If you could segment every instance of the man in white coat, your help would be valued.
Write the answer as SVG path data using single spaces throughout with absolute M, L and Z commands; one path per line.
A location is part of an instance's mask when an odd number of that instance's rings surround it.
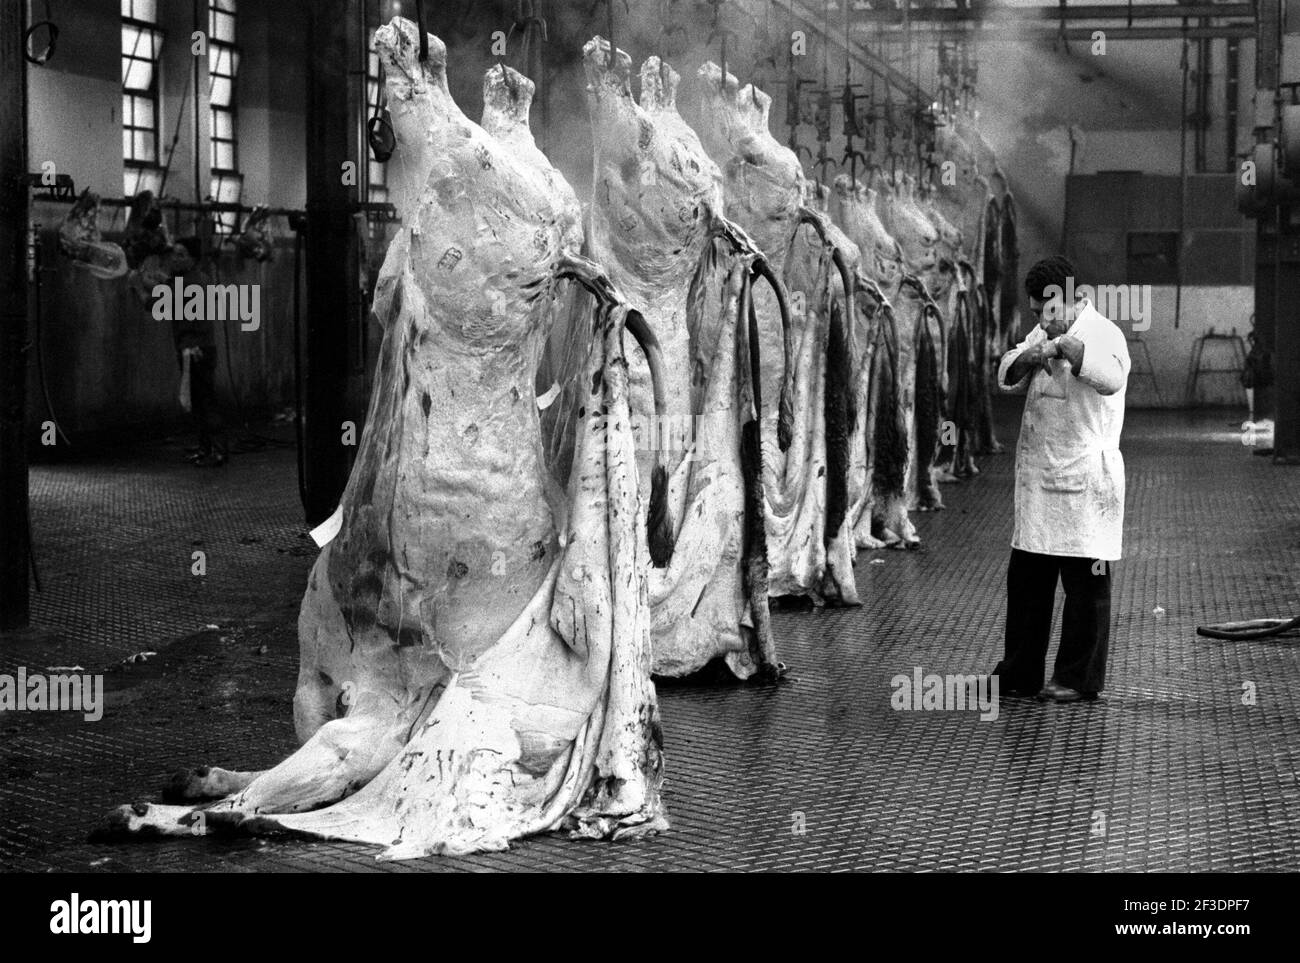
M 1027 394 L 1016 455 L 1015 518 L 1008 578 L 1004 657 L 995 670 L 1002 692 L 1061 702 L 1095 699 L 1104 684 L 1110 629 L 1111 564 L 1121 556 L 1125 477 L 1119 446 L 1130 363 L 1125 334 L 1084 298 L 1068 299 L 1075 287 L 1073 265 L 1056 255 L 1036 263 L 1025 278 L 1030 309 L 1040 320 L 1027 337 L 1001 359 L 997 377 L 1002 392 Z M 1043 686 L 1058 576 L 1066 591 L 1061 638 L 1052 678 Z

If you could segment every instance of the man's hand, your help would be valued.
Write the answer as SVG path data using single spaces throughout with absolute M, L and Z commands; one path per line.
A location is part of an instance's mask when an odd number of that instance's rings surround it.
M 1004 382 L 1009 385 L 1016 384 L 1037 367 L 1050 371 L 1049 360 L 1057 355 L 1057 346 L 1051 342 L 1046 341 L 1035 344 L 1027 348 L 1019 354 L 1009 367 Z
M 1077 375 L 1080 371 L 1084 355 L 1084 343 L 1075 337 L 1068 335 L 1062 335 L 1054 341 L 1059 356 L 1065 358 L 1071 365 L 1073 372 Z
M 1050 360 L 1061 356 L 1059 346 L 1056 340 L 1049 340 L 1041 343 L 1040 366 L 1047 372 L 1051 373 Z

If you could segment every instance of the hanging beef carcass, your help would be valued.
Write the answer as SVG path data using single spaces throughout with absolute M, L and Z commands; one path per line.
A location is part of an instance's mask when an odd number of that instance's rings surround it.
M 928 289 L 939 289 L 941 283 L 936 274 L 940 266 L 939 232 L 917 205 L 913 196 L 914 178 L 900 170 L 892 177 L 878 171 L 873 178 L 877 211 L 885 228 L 898 243 L 907 266 L 911 271 L 927 283 Z
M 805 185 L 803 172 L 794 154 L 771 137 L 766 120 L 771 98 L 749 86 L 742 102 L 737 80 L 729 73 L 727 89 L 719 87 L 720 67 L 710 62 L 699 68 L 702 123 L 698 132 L 703 149 L 721 172 L 726 216 L 744 229 L 767 258 L 774 271 L 780 273 L 803 206 Z M 781 383 L 781 354 L 768 350 L 763 357 L 763 378 L 766 430 L 776 420 L 776 403 Z M 772 317 L 767 304 L 775 295 L 764 290 L 755 297 L 756 308 L 765 320 Z M 781 331 L 765 323 L 762 328 L 763 342 L 779 348 Z
M 504 848 L 510 839 L 563 826 L 582 836 L 613 837 L 661 828 L 661 742 L 650 666 L 646 539 L 630 424 L 622 334 L 626 326 L 653 360 L 658 353 L 652 334 L 594 264 L 572 253 L 581 240 L 574 195 L 540 155 L 521 144 L 532 85 L 507 71 L 490 75 L 486 111 L 506 111 L 486 126 L 499 132 L 514 123 L 514 134 L 500 141 L 460 113 L 446 86 L 444 45 L 431 35 L 421 63 L 415 25 L 399 18 L 376 32 L 399 149 L 411 162 L 395 201 L 403 219 L 378 280 L 374 312 L 386 327 L 366 427 L 340 509 L 339 528 L 314 565 L 300 615 L 301 666 L 294 715 L 303 748 L 261 775 L 206 768 L 178 777 L 172 793 L 188 799 L 234 793 L 207 807 L 138 804 L 113 814 L 108 833 L 183 834 L 202 829 L 293 833 L 379 844 L 389 858 Z M 568 492 L 560 505 L 548 498 L 533 384 L 550 301 L 566 277 L 593 291 L 599 300 L 583 374 L 587 392 Z
M 98 225 L 100 206 L 100 196 L 87 187 L 65 216 L 58 229 L 58 244 L 60 249 L 79 268 L 87 271 L 96 278 L 108 280 L 120 277 L 128 272 L 127 256 L 119 245 L 104 241 Z
M 803 300 L 809 317 L 821 332 L 814 338 L 811 324 L 804 338 L 821 349 L 813 359 L 810 373 L 820 380 L 821 403 L 813 409 L 823 428 L 825 464 L 825 516 L 819 528 L 826 548 L 826 571 L 816 598 L 845 605 L 860 604 L 852 569 L 856 549 L 855 524 L 865 502 L 868 394 L 871 387 L 871 355 L 863 355 L 860 344 L 870 343 L 871 331 L 862 334 L 858 306 L 861 271 L 858 247 L 832 222 L 826 207 L 824 189 L 819 189 L 821 202 L 815 209 L 805 205 L 800 212 L 797 234 L 791 238 L 785 265 L 788 286 L 808 293 Z
M 643 312 L 663 348 L 669 430 L 660 426 L 650 444 L 668 475 L 662 518 L 674 538 L 651 546 L 656 568 L 649 574 L 655 673 L 674 676 L 688 674 L 721 656 L 738 677 L 779 675 L 768 615 L 766 558 L 757 420 L 749 422 L 754 390 L 761 394 L 761 381 L 743 360 L 761 347 L 734 310 L 749 298 L 752 275 L 762 275 L 777 292 L 783 329 L 789 327 L 783 292 L 752 240 L 724 218 L 721 173 L 676 109 L 677 73 L 653 56 L 641 66 L 639 103 L 632 98 L 630 58 L 621 50 L 611 57 L 609 43 L 597 36 L 583 48 L 596 159 L 588 237 L 591 256 L 606 266 L 613 281 Z M 790 444 L 789 336 L 784 337 L 778 432 L 782 449 Z M 636 357 L 632 358 L 633 411 L 647 411 L 648 399 L 636 393 L 641 374 Z M 726 274 L 720 292 L 714 278 Z M 731 270 L 718 270 L 729 259 Z
M 178 276 L 194 269 L 195 263 L 184 246 L 173 241 L 165 223 L 160 205 L 151 191 L 146 190 L 139 193 L 132 201 L 122 244 L 130 270 L 128 284 L 142 303 L 151 303 L 153 289 L 159 284 L 168 285 Z
M 994 338 L 994 357 L 1009 349 L 1017 335 L 1019 322 L 1019 253 L 1015 198 L 1000 170 L 989 178 L 991 191 L 986 219 L 988 226 L 985 243 L 986 258 L 996 258 L 998 281 L 996 296 L 993 300 Z
M 976 451 L 994 454 L 1003 450 L 993 431 L 992 398 L 996 391 L 994 367 L 1017 329 L 1018 259 L 1014 225 L 1014 203 L 1009 192 L 994 186 L 1006 184 L 993 151 L 968 117 L 959 116 L 939 131 L 940 152 L 954 165 L 948 176 L 941 178 L 935 198 L 945 212 L 955 212 L 963 233 L 964 249 L 982 305 L 972 340 L 976 364 L 982 374 L 976 394 Z
M 974 339 L 983 319 L 981 312 L 985 309 L 973 266 L 965 256 L 962 233 L 944 213 L 935 187 L 928 181 L 918 185 L 914 195 L 917 206 L 936 229 L 941 277 L 948 282 L 946 290 L 936 295 L 942 316 L 946 322 L 943 358 L 943 382 L 946 407 L 939 463 L 936 468 L 936 479 L 943 484 L 978 474 L 973 455 L 977 446 L 976 429 L 979 418 L 979 394 L 983 367 L 976 354 Z
M 736 78 L 711 62 L 700 68 L 701 142 L 723 173 L 726 214 L 752 237 L 785 282 L 792 303 L 793 437 L 789 450 L 783 453 L 775 442 L 777 411 L 774 404 L 764 414 L 764 488 L 770 595 L 804 595 L 819 603 L 859 604 L 852 568 L 855 553 L 849 491 L 858 404 L 853 270 L 858 260 L 857 248 L 822 214 L 803 203 L 806 181 L 794 152 L 775 140 L 768 127 L 771 97 L 751 85 L 741 88 Z M 771 399 L 779 388 L 782 332 L 774 291 L 760 288 L 752 299 L 764 348 L 763 396 Z
M 966 285 L 973 293 L 974 308 L 970 337 L 975 372 L 973 448 L 976 453 L 999 453 L 1003 447 L 996 441 L 992 419 L 992 398 L 996 393 L 994 366 L 1003 352 L 997 330 L 996 306 L 997 284 L 990 288 L 989 281 L 999 274 L 998 247 L 986 245 L 986 229 L 991 191 L 988 178 L 981 172 L 979 153 L 957 132 L 962 119 L 938 129 L 938 145 L 946 165 L 934 191 L 935 205 L 961 229 L 964 260 L 962 270 Z
M 992 385 L 998 360 L 1015 342 L 1019 326 L 1019 253 L 1016 224 L 1016 209 L 1014 196 L 991 148 L 975 128 L 963 126 L 958 130 L 975 144 L 974 153 L 979 160 L 981 175 L 987 184 L 980 263 L 988 307 L 986 329 L 988 384 Z M 987 429 L 981 424 L 980 438 L 982 446 L 991 451 L 1001 451 L 992 429 L 990 402 Z M 997 389 L 991 385 L 990 394 Z
M 938 156 L 942 158 L 933 196 L 935 205 L 961 234 L 963 255 L 976 267 L 981 267 L 985 208 L 989 192 L 988 179 L 981 173 L 977 153 L 958 133 L 952 123 L 937 128 L 936 135 Z
M 919 194 L 917 181 L 911 174 L 903 173 L 881 191 L 887 225 L 909 242 L 903 245 L 905 257 L 917 268 L 936 304 L 942 331 L 939 362 L 940 447 L 930 479 L 939 482 L 956 482 L 960 477 L 979 473 L 973 461 L 974 429 L 977 419 L 973 387 L 977 377 L 971 331 L 979 305 L 978 293 L 972 286 L 973 271 L 961 252 L 962 235 L 934 201 L 929 190 Z M 918 494 L 922 510 L 941 507 L 922 472 Z M 924 398 L 918 397 L 918 432 L 926 431 L 930 423 Z M 929 450 L 929 437 L 921 434 L 922 453 Z M 934 233 L 924 230 L 927 223 Z
M 898 244 L 887 234 L 873 209 L 855 208 L 846 225 L 861 216 L 859 235 L 866 246 L 860 248 L 832 220 L 832 211 L 844 213 L 848 178 L 836 178 L 832 205 L 832 190 L 821 184 L 810 185 L 808 201 L 820 218 L 833 249 L 855 252 L 851 286 L 854 294 L 857 371 L 854 376 L 856 412 L 850 448 L 847 514 L 857 548 L 912 547 L 920 543 L 908 515 L 907 483 L 914 382 L 902 376 L 908 370 L 915 372 L 914 342 L 900 343 L 898 320 L 884 290 L 890 286 L 909 308 L 922 303 L 924 288 L 916 278 L 908 279 Z M 864 270 L 864 264 L 871 267 L 870 275 L 885 279 L 884 287 Z
M 913 195 L 914 182 L 900 172 L 891 178 L 878 171 L 873 179 L 875 209 L 885 229 L 898 243 L 912 288 L 920 301 L 915 338 L 914 408 L 912 422 L 913 456 L 909 458 L 907 479 L 908 505 L 924 511 L 944 508 L 934 472 L 943 423 L 945 367 L 944 363 L 945 323 L 937 298 L 945 298 L 954 276 L 940 260 L 939 233 L 917 204 Z M 902 308 L 898 297 L 893 297 L 896 310 Z
M 948 260 L 954 263 L 963 255 L 962 246 L 962 234 L 955 224 L 951 222 L 936 202 L 934 190 L 929 183 L 919 184 L 909 180 L 912 185 L 916 204 L 937 232 L 936 246 L 941 260 Z
M 931 474 L 918 466 L 917 399 L 939 401 L 941 389 L 939 381 L 942 332 L 935 304 L 924 282 L 912 272 L 901 245 L 885 226 L 880 213 L 879 186 L 867 187 L 842 175 L 837 177 L 831 198 L 834 219 L 860 250 L 863 277 L 875 286 L 876 295 L 858 303 L 876 324 L 868 344 L 873 348 L 871 431 L 870 511 L 856 523 L 859 547 L 875 547 L 880 544 L 912 548 L 920 542 L 908 512 L 919 505 L 917 479 Z M 929 432 L 921 431 L 921 440 L 931 433 L 938 442 L 938 422 Z
M 274 257 L 274 244 L 270 230 L 270 208 L 266 205 L 258 205 L 250 213 L 235 241 L 236 248 L 241 256 L 259 262 L 267 262 Z
M 840 174 L 832 191 L 819 183 L 811 193 L 818 209 L 860 254 L 854 272 L 859 360 L 859 405 L 852 452 L 849 511 L 857 548 L 912 547 L 920 542 L 908 517 L 906 480 L 912 396 L 905 395 L 898 320 L 884 291 L 903 292 L 903 301 L 910 305 L 901 250 L 883 227 L 861 184 Z M 910 344 L 905 346 L 914 370 Z

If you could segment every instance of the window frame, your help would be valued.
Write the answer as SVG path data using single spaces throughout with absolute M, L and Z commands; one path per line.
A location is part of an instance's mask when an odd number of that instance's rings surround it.
M 122 13 L 119 24 L 119 63 L 122 73 L 120 94 L 122 98 L 123 162 L 124 168 L 123 193 L 132 196 L 139 191 L 141 183 L 146 180 L 160 180 L 162 171 L 161 152 L 162 133 L 160 83 L 161 51 L 167 35 L 156 23 Z M 128 65 L 136 62 L 149 64 L 150 81 L 147 88 L 128 86 L 128 78 L 132 71 Z M 152 137 L 152 159 L 143 158 L 137 154 L 137 136 L 141 132 Z M 152 125 L 146 125 L 135 122 L 138 101 L 148 102 L 152 110 Z M 126 45 L 128 29 L 138 31 L 130 53 L 120 49 Z M 151 49 L 148 55 L 139 54 L 140 40 L 149 36 Z M 134 10 L 134 0 L 122 0 L 121 8 Z M 129 98 L 131 104 L 130 117 L 125 109 Z M 127 191 L 127 185 L 134 181 L 134 191 Z
M 224 203 L 220 199 L 225 187 L 234 184 L 235 204 L 241 203 L 243 179 L 239 163 L 238 75 L 243 51 L 238 42 L 238 0 L 207 0 L 208 24 L 208 98 L 209 194 L 215 202 Z M 215 212 L 214 222 L 219 232 L 232 235 L 238 228 L 238 212 Z M 217 80 L 229 81 L 229 101 L 219 106 L 212 101 Z M 217 39 L 216 23 L 223 17 L 230 20 L 229 34 L 234 40 Z M 218 135 L 218 116 L 228 118 L 229 136 Z M 228 164 L 218 164 L 218 156 L 222 145 L 229 149 Z M 229 73 L 219 72 L 218 67 L 224 53 L 229 65 Z
M 382 100 L 383 94 L 382 70 L 374 39 L 377 28 L 370 27 L 367 49 L 367 68 L 365 78 L 365 88 L 363 127 L 368 124 L 377 104 Z M 363 139 L 362 150 L 365 165 L 366 185 L 366 200 L 370 203 L 389 203 L 389 189 L 386 164 L 379 163 L 371 155 L 367 144 Z
M 231 35 L 237 37 L 237 8 L 233 0 L 228 0 L 234 9 L 226 10 L 215 5 L 221 0 L 208 0 L 208 88 L 210 169 L 213 174 L 239 174 L 238 100 L 237 89 L 239 66 L 243 52 L 237 41 L 217 40 L 213 29 L 214 17 L 219 15 L 229 17 L 232 22 Z M 215 105 L 212 100 L 216 79 L 228 80 L 230 84 L 229 103 L 222 105 Z M 218 113 L 228 115 L 230 122 L 230 137 L 217 136 L 215 117 Z M 218 164 L 215 148 L 216 144 L 228 144 L 230 149 L 230 165 Z M 223 52 L 229 56 L 230 73 L 219 73 L 215 68 L 215 63 Z

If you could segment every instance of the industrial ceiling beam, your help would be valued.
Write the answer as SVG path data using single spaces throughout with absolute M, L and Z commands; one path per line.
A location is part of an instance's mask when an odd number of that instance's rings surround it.
M 927 41 L 973 39 L 981 44 L 1002 43 L 1022 43 L 1028 40 L 1050 40 L 1060 37 L 1070 40 L 1090 41 L 1097 30 L 1104 31 L 1106 42 L 1122 40 L 1162 40 L 1181 39 L 1252 38 L 1256 36 L 1256 27 L 1249 23 L 1231 23 L 1218 26 L 1181 28 L 1173 26 L 1161 27 L 1149 26 L 1139 27 L 1109 26 L 1067 27 L 1063 30 L 1054 25 L 1022 26 L 1014 32 L 1007 32 L 1005 24 L 972 24 L 966 27 L 944 25 L 914 28 L 913 43 L 919 36 Z M 859 24 L 853 30 L 854 38 L 863 42 L 877 43 L 878 33 Z M 884 34 L 885 43 L 902 43 L 905 39 L 900 33 Z
M 929 104 L 934 100 L 933 96 L 904 73 L 863 46 L 849 44 L 847 53 L 854 66 L 871 72 L 883 78 L 887 78 L 892 85 L 918 104 Z M 797 26 L 813 34 L 822 35 L 823 14 L 821 0 L 773 0 L 773 7 L 794 18 Z M 842 18 L 831 24 L 829 30 L 830 36 L 825 38 L 835 57 L 842 60 L 846 52 Z
M 851 17 L 859 23 L 887 23 L 900 24 L 908 20 L 913 25 L 939 23 L 966 23 L 1003 24 L 1025 22 L 1043 22 L 1117 20 L 1132 22 L 1151 20 L 1180 20 L 1186 18 L 1225 18 L 1254 20 L 1255 12 L 1254 3 L 1169 3 L 1165 4 L 1105 5 L 1098 4 L 1025 6 L 982 5 L 968 9 L 946 8 L 923 8 L 913 5 L 910 9 L 864 10 L 852 9 Z
M 1091 41 L 1094 29 L 1104 30 L 1107 41 L 1138 41 L 1196 39 L 1250 39 L 1256 35 L 1254 3 L 1148 3 L 1129 6 L 1089 4 L 1060 6 L 1010 7 L 986 4 L 967 9 L 957 8 L 868 10 L 850 8 L 852 19 L 849 56 L 855 65 L 885 78 L 917 103 L 930 103 L 934 97 L 912 79 L 870 49 L 872 44 L 917 41 L 975 39 L 982 44 L 1020 42 L 1027 39 Z M 773 5 L 810 33 L 821 36 L 824 11 L 819 0 L 774 0 Z M 842 13 L 825 38 L 837 59 L 845 55 Z M 1185 27 L 1180 25 L 1154 26 L 1151 21 L 1182 21 L 1188 18 L 1224 22 Z M 1062 22 L 1091 21 L 1097 25 L 1061 27 Z M 879 29 L 910 24 L 911 31 Z M 1105 26 L 1101 21 L 1125 21 L 1125 25 Z M 1143 26 L 1126 26 L 1130 18 L 1134 22 L 1147 21 Z M 1020 25 L 1015 32 L 1007 32 L 1007 26 Z

